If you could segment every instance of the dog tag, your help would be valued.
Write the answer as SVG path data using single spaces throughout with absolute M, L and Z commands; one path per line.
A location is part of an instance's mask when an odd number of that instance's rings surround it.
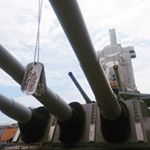
M 28 95 L 31 95 L 36 93 L 38 85 L 40 81 L 43 69 L 44 66 L 40 63 L 31 63 L 27 65 L 24 77 L 22 83 L 21 90 Z
M 34 94 L 37 96 L 40 96 L 45 93 L 46 89 L 46 81 L 45 74 L 44 65 L 43 68 L 40 79 L 38 84 L 37 89 Z

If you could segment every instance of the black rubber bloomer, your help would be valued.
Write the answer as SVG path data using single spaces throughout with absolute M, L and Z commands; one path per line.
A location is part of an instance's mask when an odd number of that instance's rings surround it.
M 118 142 L 122 142 L 126 140 L 130 135 L 131 130 L 130 121 L 130 116 L 129 111 L 124 103 L 120 101 L 120 105 L 122 109 L 122 113 L 121 114 L 117 119 L 113 120 L 109 120 L 105 119 L 101 114 L 101 128 L 103 136 L 106 141 L 114 143 Z
M 50 115 L 49 116 L 49 111 L 43 107 L 38 107 L 40 108 L 33 109 L 32 112 L 32 116 L 31 120 L 27 123 L 23 124 L 24 123 L 18 123 L 21 134 L 21 136 L 22 140 L 26 143 L 33 143 L 38 141 L 44 136 L 45 132 L 49 119 Z
M 65 122 L 58 121 L 58 123 L 60 127 L 60 132 L 59 139 L 63 144 L 67 145 L 71 145 L 77 143 L 80 139 L 82 135 L 84 129 L 85 119 L 85 113 L 84 109 L 80 103 L 77 102 L 73 102 L 69 104 L 72 109 L 72 115 L 70 119 L 71 120 L 69 120 Z

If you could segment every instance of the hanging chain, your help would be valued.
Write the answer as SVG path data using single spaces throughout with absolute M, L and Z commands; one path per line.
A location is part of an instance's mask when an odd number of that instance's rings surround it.
M 21 86 L 21 90 L 25 93 L 29 95 L 33 95 L 39 96 L 43 94 L 46 90 L 46 81 L 45 77 L 44 66 L 43 64 L 39 62 L 40 43 L 40 30 L 41 16 L 42 10 L 43 0 L 39 0 L 38 9 L 38 22 L 37 31 L 35 47 L 34 56 L 34 62 L 28 64 L 26 68 L 24 76 L 22 82 Z
M 43 0 L 39 0 L 38 7 L 39 5 L 38 10 L 38 21 L 37 19 L 38 23 L 37 31 L 36 40 L 34 55 L 34 63 L 39 62 L 40 48 L 40 28 L 41 18 L 42 10 Z

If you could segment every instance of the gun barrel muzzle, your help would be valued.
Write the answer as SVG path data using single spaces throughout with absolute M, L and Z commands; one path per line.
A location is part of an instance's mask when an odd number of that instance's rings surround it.
M 32 112 L 30 108 L 28 108 L 17 102 L 15 102 L 15 101 L 8 98 L 1 94 L 0 95 L 0 110 L 9 117 L 21 123 L 25 123 L 29 121 L 30 120 L 32 116 Z

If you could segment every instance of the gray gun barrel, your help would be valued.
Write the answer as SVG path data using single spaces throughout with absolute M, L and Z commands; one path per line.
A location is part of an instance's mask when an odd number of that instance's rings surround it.
M 27 143 L 31 143 L 36 142 L 43 137 L 45 133 L 45 129 L 49 121 L 49 112 L 43 107 L 36 108 L 34 109 L 28 108 L 17 102 L 8 98 L 5 96 L 1 94 L 0 95 L 0 111 L 1 111 L 6 115 L 11 118 L 17 121 L 20 131 L 22 140 Z
M 84 91 L 74 76 L 72 72 L 69 72 L 68 74 L 78 89 L 83 97 L 85 99 L 86 103 L 92 103 L 92 102 L 85 92 Z
M 117 99 L 108 83 L 103 71 L 102 67 L 95 53 L 95 51 L 91 41 L 89 35 L 82 17 L 78 6 L 76 0 L 49 0 L 65 32 L 76 55 L 77 56 L 83 70 L 91 87 L 96 98 L 96 100 L 104 117 L 108 119 L 116 119 L 121 113 L 121 108 Z
M 66 104 L 64 100 L 52 91 L 50 89 L 46 88 L 46 92 L 41 96 L 33 96 L 36 98 L 48 109 L 50 113 L 51 113 L 57 117 L 57 119 L 64 121 L 69 120 L 70 116 L 71 118 L 72 111 L 69 105 Z M 24 74 L 25 70 L 23 66 L 11 55 L 8 53 L 6 49 L 4 49 L 0 44 L 0 67 L 11 76 L 14 80 L 20 84 L 22 83 L 22 81 Z
M 32 116 L 32 112 L 30 108 L 25 107 L 21 104 L 16 102 L 13 100 L 9 99 L 1 94 L 0 95 L 0 110 L 9 117 L 21 123 L 26 123 L 30 120 Z

